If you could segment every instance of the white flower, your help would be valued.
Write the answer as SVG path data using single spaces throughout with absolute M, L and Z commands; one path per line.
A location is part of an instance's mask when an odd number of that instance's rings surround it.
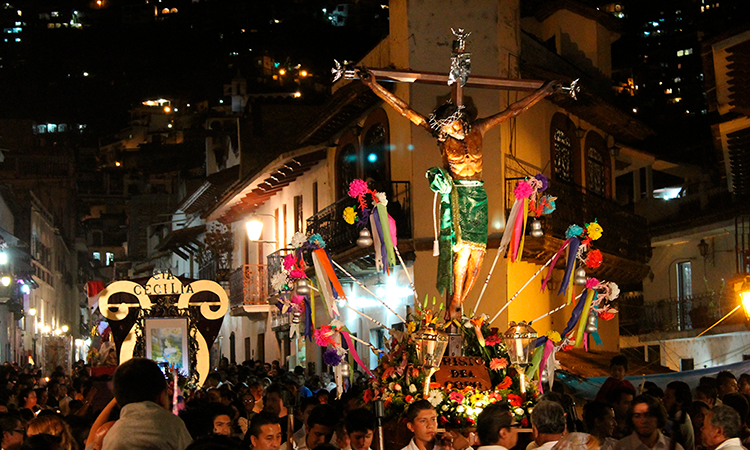
M 456 412 L 461 413 L 463 413 L 465 409 L 464 406 L 460 405 L 456 408 Z
M 276 291 L 282 291 L 287 281 L 287 275 L 282 272 L 278 272 L 272 276 L 271 281 L 272 288 Z
M 429 392 L 429 395 L 427 399 L 434 407 L 436 407 L 441 403 L 443 402 L 444 398 L 444 396 L 442 392 L 436 389 L 434 389 Z M 445 411 L 448 407 L 444 405 L 444 409 Z
M 290 245 L 292 248 L 297 248 L 304 244 L 305 243 L 307 239 L 305 235 L 301 232 L 296 232 L 293 236 L 291 240 Z
M 376 199 L 377 197 L 378 202 L 383 204 L 383 206 L 387 206 L 388 202 L 387 198 L 386 197 L 386 193 L 382 192 L 377 192 L 375 195 Z
M 523 408 L 517 407 L 514 409 L 514 413 L 516 416 L 520 416 L 524 415 L 525 412 Z
M 475 414 L 475 412 L 474 408 L 470 407 L 466 407 L 466 413 L 471 416 Z
M 613 300 L 619 297 L 620 291 L 620 289 L 617 284 L 613 282 L 608 283 L 610 291 L 608 298 L 609 300 Z
M 410 384 L 409 388 L 409 392 L 412 393 L 416 393 L 417 391 L 417 389 L 415 385 L 414 384 Z

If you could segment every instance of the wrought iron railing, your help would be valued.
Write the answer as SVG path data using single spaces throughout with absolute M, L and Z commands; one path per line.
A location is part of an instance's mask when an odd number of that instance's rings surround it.
M 229 282 L 230 286 L 230 302 L 231 306 L 253 305 L 266 305 L 268 296 L 268 277 L 266 265 L 244 265 L 231 273 Z
M 204 280 L 211 280 L 215 281 L 217 273 L 217 264 L 215 260 L 211 260 L 199 268 L 199 279 Z
M 732 289 L 726 289 L 722 291 L 699 294 L 682 298 L 672 298 L 651 302 L 619 302 L 621 328 L 625 328 L 630 334 L 645 334 L 663 332 L 684 331 L 705 329 L 736 307 L 738 300 Z M 728 324 L 744 322 L 744 316 L 740 314 L 735 314 L 722 323 Z
M 344 198 L 330 205 L 311 217 L 307 219 L 307 235 L 320 234 L 326 243 L 326 248 L 333 254 L 339 253 L 355 247 L 358 234 L 357 227 L 346 223 L 343 219 L 343 209 L 357 204 L 356 199 Z M 411 195 L 409 182 L 394 181 L 389 183 L 389 191 L 386 192 L 388 200 L 388 212 L 396 222 L 398 238 L 411 238 L 413 234 L 411 219 Z
M 646 219 L 636 215 L 612 201 L 598 195 L 587 193 L 585 188 L 557 181 L 550 180 L 548 189 L 544 193 L 557 197 L 555 211 L 541 219 L 545 234 L 564 240 L 567 228 L 574 224 L 581 226 L 596 219 L 604 230 L 604 237 L 596 242 L 596 249 L 641 263 L 647 263 L 651 256 L 651 246 Z M 520 178 L 506 178 L 506 196 L 505 201 L 506 217 L 514 202 L 514 189 Z

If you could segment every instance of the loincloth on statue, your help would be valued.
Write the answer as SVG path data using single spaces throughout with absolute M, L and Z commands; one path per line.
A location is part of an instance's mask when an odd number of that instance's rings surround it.
M 485 251 L 488 233 L 488 215 L 487 196 L 483 181 L 467 180 L 453 180 L 443 168 L 432 168 L 427 173 L 431 189 L 435 192 L 441 194 L 440 217 L 438 274 L 436 286 L 441 293 L 447 290 L 448 294 L 453 294 L 453 254 L 462 248 Z

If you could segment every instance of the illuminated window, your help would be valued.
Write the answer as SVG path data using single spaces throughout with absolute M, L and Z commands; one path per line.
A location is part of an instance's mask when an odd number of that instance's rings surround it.
M 677 56 L 680 57 L 684 56 L 684 50 L 678 50 L 677 52 Z
M 561 129 L 556 129 L 554 133 L 554 174 L 557 179 L 568 182 L 572 182 L 572 152 L 571 141 L 568 135 Z
M 49 133 L 53 133 L 57 132 L 57 126 L 56 124 L 48 123 L 47 125 L 47 129 Z
M 176 8 L 172 8 L 170 11 L 170 13 L 178 13 L 178 9 Z
M 672 90 L 673 89 L 669 88 L 665 90 L 665 94 L 672 94 Z
M 161 11 L 163 15 L 164 14 L 168 14 L 170 13 L 170 9 L 169 8 L 165 8 Z
M 114 253 L 110 252 L 106 252 L 105 255 L 105 265 L 107 266 L 111 266 L 114 262 Z
M 100 252 L 93 252 L 93 256 L 92 254 L 94 260 L 101 261 L 101 256 Z

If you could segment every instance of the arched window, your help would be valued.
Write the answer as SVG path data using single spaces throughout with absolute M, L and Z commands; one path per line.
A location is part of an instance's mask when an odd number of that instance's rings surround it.
M 551 123 L 550 134 L 551 176 L 555 180 L 578 185 L 582 184 L 581 176 L 580 151 L 580 142 L 575 133 L 576 127 L 570 119 L 564 114 L 558 113 L 553 116 Z
M 339 140 L 336 162 L 337 178 L 337 198 L 347 197 L 349 183 L 355 179 L 363 179 L 374 189 L 388 193 L 390 189 L 390 171 L 389 152 L 390 142 L 388 122 L 386 112 L 379 108 L 369 115 L 362 128 L 354 129 L 345 132 Z
M 611 198 L 611 171 L 610 160 L 605 141 L 597 132 L 592 131 L 587 133 L 585 141 L 586 157 L 586 187 L 588 192 L 594 194 L 607 198 Z

